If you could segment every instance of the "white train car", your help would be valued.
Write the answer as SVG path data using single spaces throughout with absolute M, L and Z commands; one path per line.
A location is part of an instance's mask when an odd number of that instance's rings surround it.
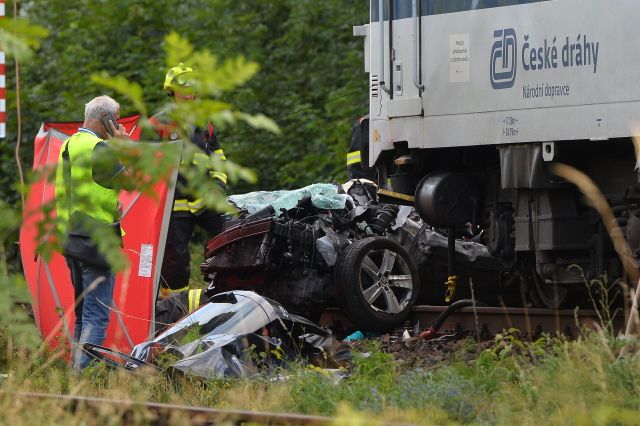
M 370 22 L 353 30 L 365 39 L 365 68 L 370 80 L 370 111 L 368 165 L 377 168 L 382 195 L 399 203 L 414 203 L 426 223 L 451 230 L 471 222 L 483 229 L 483 244 L 510 269 L 533 272 L 544 306 L 559 306 L 573 290 L 584 287 L 584 277 L 569 265 L 579 265 L 588 279 L 606 277 L 611 281 L 624 275 L 602 223 L 575 187 L 552 174 L 550 164 L 567 163 L 588 174 L 606 195 L 636 258 L 640 258 L 640 194 L 632 137 L 640 132 L 640 36 L 637 31 L 640 0 L 371 0 Z

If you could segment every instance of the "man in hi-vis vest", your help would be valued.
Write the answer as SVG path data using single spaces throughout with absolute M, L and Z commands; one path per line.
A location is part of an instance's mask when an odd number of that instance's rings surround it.
M 127 170 L 115 158 L 108 140 L 112 138 L 128 138 L 125 128 L 117 123 L 119 116 L 119 103 L 107 96 L 98 96 L 85 105 L 85 121 L 77 132 L 66 140 L 61 147 L 56 174 L 56 208 L 63 239 L 63 250 L 71 275 L 76 302 L 74 336 L 77 344 L 73 355 L 73 369 L 78 371 L 86 367 L 92 359 L 81 350 L 84 342 L 100 345 L 104 342 L 113 295 L 114 276 L 104 255 L 98 248 L 93 236 L 103 232 L 112 232 L 121 239 L 121 230 L 119 224 L 122 206 L 118 200 L 118 189 L 133 189 L 134 181 Z

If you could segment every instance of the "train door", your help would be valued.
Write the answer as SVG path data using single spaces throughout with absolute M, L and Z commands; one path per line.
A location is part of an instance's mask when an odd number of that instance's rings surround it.
M 400 117 L 406 117 L 422 115 L 423 108 L 421 96 L 424 88 L 421 79 L 421 54 L 420 50 L 421 6 L 419 0 L 390 0 L 388 5 L 390 9 L 389 29 L 390 53 L 386 60 L 390 69 L 388 86 L 390 90 L 387 113 L 389 118 Z
M 422 114 L 422 101 L 421 97 L 424 87 L 421 82 L 420 51 L 420 14 L 421 2 L 417 0 L 372 0 L 370 32 L 373 45 L 379 47 L 370 54 L 371 114 L 373 120 L 384 120 L 396 117 L 416 116 Z

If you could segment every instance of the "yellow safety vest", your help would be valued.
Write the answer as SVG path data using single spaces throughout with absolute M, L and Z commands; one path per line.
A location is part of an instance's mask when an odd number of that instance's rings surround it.
M 68 138 L 63 144 L 60 151 L 56 173 L 56 203 L 57 215 L 62 221 L 61 225 L 64 229 L 69 218 L 74 212 L 78 211 L 106 224 L 111 224 L 117 220 L 118 190 L 103 187 L 94 181 L 93 174 L 92 160 L 94 147 L 103 140 L 91 132 L 81 130 Z M 70 187 L 72 192 L 71 197 L 73 201 L 70 207 L 67 201 L 66 186 L 64 181 L 63 164 L 63 152 L 68 145 L 69 161 L 71 168 L 71 178 Z

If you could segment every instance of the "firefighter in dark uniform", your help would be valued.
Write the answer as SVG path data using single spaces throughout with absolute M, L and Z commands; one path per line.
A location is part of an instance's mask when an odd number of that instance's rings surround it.
M 160 299 L 156 302 L 155 319 L 155 324 L 154 329 L 156 335 L 162 333 L 165 329 L 179 320 L 183 317 L 194 312 L 203 304 L 207 303 L 209 299 L 209 295 L 205 289 L 199 288 L 174 294 L 167 298 Z
M 221 233 L 224 218 L 221 213 L 205 208 L 204 201 L 182 192 L 187 182 L 183 175 L 179 174 L 175 192 L 173 210 L 171 215 L 161 273 L 161 298 L 189 290 L 190 261 L 189 243 L 196 225 L 205 229 L 209 238 Z M 209 165 L 211 156 L 221 160 L 226 160 L 217 138 L 213 124 L 209 123 L 206 128 L 194 127 L 183 129 L 190 141 L 199 149 L 193 157 L 193 165 L 201 161 Z M 164 84 L 164 88 L 175 103 L 189 102 L 195 99 L 195 94 L 191 88 L 191 78 L 193 70 L 181 63 L 167 72 Z M 177 124 L 171 121 L 168 109 L 150 117 L 150 123 L 163 140 L 176 140 L 179 136 Z M 221 187 L 223 192 L 227 182 L 227 175 L 223 172 L 210 169 L 209 174 Z
M 350 147 L 346 159 L 348 174 L 350 179 L 367 179 L 377 183 L 377 173 L 375 168 L 368 168 L 369 132 L 369 116 L 367 115 L 358 119 L 352 129 L 352 134 Z

